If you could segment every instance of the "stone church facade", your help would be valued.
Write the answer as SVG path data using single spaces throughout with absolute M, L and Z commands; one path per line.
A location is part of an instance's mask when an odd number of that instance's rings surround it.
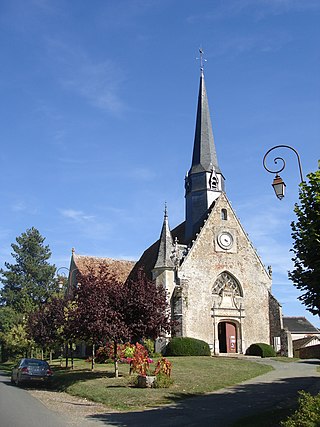
M 271 293 L 271 268 L 266 269 L 254 248 L 233 209 L 225 192 L 224 177 L 218 164 L 211 123 L 203 70 L 201 70 L 196 126 L 191 169 L 185 178 L 186 220 L 171 231 L 166 208 L 160 239 L 145 251 L 133 270 L 142 267 L 157 284 L 166 288 L 170 302 L 172 319 L 176 321 L 174 335 L 201 339 L 208 342 L 214 354 L 233 353 L 245 353 L 247 348 L 253 343 L 262 342 L 273 345 L 280 335 L 282 327 L 281 307 Z
M 281 307 L 271 293 L 271 268 L 266 269 L 244 230 L 229 201 L 225 191 L 224 178 L 218 163 L 213 135 L 203 70 L 201 69 L 195 135 L 191 168 L 185 178 L 185 194 L 186 204 L 185 221 L 170 230 L 167 207 L 165 211 L 160 238 L 143 253 L 139 261 L 134 265 L 127 261 L 104 259 L 114 270 L 123 272 L 122 282 L 128 276 L 134 276 L 138 269 L 143 268 L 148 276 L 158 285 L 166 288 L 171 308 L 171 316 L 175 323 L 173 336 L 192 337 L 206 341 L 210 346 L 213 354 L 244 353 L 251 344 L 260 342 L 272 344 L 280 341 L 280 332 L 283 327 L 282 320 Z M 85 265 L 98 262 L 96 257 L 81 257 L 73 252 L 69 271 L 83 271 Z M 169 337 L 162 337 L 158 343 L 160 347 L 166 343 Z

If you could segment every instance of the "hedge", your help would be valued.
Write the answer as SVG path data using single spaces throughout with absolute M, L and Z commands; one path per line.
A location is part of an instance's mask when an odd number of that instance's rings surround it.
M 204 341 L 192 338 L 184 337 L 173 337 L 167 345 L 165 351 L 165 356 L 210 356 L 211 354 L 209 345 Z
M 250 345 L 246 352 L 247 355 L 258 356 L 263 357 L 261 358 L 270 357 L 275 357 L 276 353 L 272 346 L 268 344 L 264 343 L 255 343 Z

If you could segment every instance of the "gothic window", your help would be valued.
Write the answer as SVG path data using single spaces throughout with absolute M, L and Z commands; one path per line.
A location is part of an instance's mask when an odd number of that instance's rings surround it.
M 226 209 L 222 209 L 221 212 L 221 219 L 223 220 L 227 220 L 227 211 Z
M 222 296 L 224 292 L 226 292 L 230 293 L 235 297 L 242 297 L 243 293 L 241 287 L 239 283 L 231 274 L 227 272 L 224 272 L 220 274 L 216 280 L 212 289 L 212 294 L 214 294 Z

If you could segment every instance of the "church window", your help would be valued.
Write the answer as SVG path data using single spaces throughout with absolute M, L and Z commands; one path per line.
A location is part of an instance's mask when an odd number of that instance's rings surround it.
M 220 274 L 216 280 L 212 289 L 212 293 L 215 294 L 222 296 L 223 293 L 229 293 L 233 295 L 233 296 L 237 296 L 242 297 L 243 293 L 241 287 L 239 283 L 231 274 L 227 272 L 224 272 Z
M 221 212 L 221 219 L 223 220 L 227 220 L 227 211 L 226 209 L 222 209 Z

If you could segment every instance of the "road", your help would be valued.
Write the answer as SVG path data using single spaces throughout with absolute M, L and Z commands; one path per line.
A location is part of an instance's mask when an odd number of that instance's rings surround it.
M 96 420 L 84 420 L 80 422 L 78 420 L 66 415 L 56 413 L 50 410 L 34 397 L 25 389 L 12 385 L 8 376 L 2 372 L 0 372 L 0 427 L 79 427 L 106 426 L 106 423 L 101 423 Z
M 66 427 L 67 423 L 62 417 L 48 410 L 44 405 L 34 398 L 24 389 L 11 385 L 9 377 L 0 372 L 0 401 L 1 427 Z

